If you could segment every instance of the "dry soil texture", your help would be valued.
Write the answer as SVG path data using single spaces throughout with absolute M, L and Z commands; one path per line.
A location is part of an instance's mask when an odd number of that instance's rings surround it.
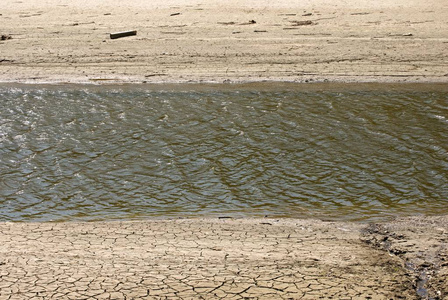
M 446 217 L 410 218 L 382 224 L 338 223 L 313 220 L 275 219 L 196 219 L 125 222 L 62 223 L 0 223 L 0 299 L 235 299 L 430 299 L 446 299 L 448 295 L 448 230 Z

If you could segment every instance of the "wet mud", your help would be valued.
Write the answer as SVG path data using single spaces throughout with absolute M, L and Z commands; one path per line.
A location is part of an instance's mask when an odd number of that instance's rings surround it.
M 405 270 L 409 271 L 409 275 L 413 282 L 413 287 L 419 299 L 446 299 L 448 295 L 448 230 L 445 217 L 423 218 L 417 217 L 399 220 L 386 224 L 372 224 L 361 230 L 361 240 L 374 248 L 380 249 L 400 259 Z

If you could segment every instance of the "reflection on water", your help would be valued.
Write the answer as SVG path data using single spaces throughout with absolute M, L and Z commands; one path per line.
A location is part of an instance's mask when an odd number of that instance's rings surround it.
M 138 219 L 151 217 L 204 216 L 253 216 L 312 217 L 348 220 L 369 220 L 404 214 L 440 214 L 448 212 L 448 89 L 438 86 L 420 88 L 387 86 L 380 88 L 375 86 L 283 85 L 266 88 L 258 86 L 115 86 L 5 86 L 0 86 L 0 221 L 11 220 L 17 221 Z

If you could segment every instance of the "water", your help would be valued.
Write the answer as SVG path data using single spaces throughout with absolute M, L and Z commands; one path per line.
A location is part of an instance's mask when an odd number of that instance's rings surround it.
M 388 218 L 398 215 L 427 214 L 448 214 L 448 88 L 442 85 L 294 85 L 290 84 L 254 85 L 92 86 L 52 86 L 0 85 L 0 221 L 71 221 L 212 216 L 264 216 L 368 221 Z

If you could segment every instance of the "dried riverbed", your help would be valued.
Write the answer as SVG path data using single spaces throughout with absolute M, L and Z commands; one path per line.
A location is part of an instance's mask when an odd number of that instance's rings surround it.
M 447 217 L 399 219 L 393 222 L 380 224 L 338 223 L 313 220 L 273 219 L 194 219 L 130 222 L 54 223 L 0 223 L 0 299 L 149 299 L 172 298 L 195 299 L 241 299 L 245 298 L 264 299 L 315 299 L 319 297 L 338 299 L 444 299 L 448 294 L 446 278 L 448 274 L 447 259 Z

